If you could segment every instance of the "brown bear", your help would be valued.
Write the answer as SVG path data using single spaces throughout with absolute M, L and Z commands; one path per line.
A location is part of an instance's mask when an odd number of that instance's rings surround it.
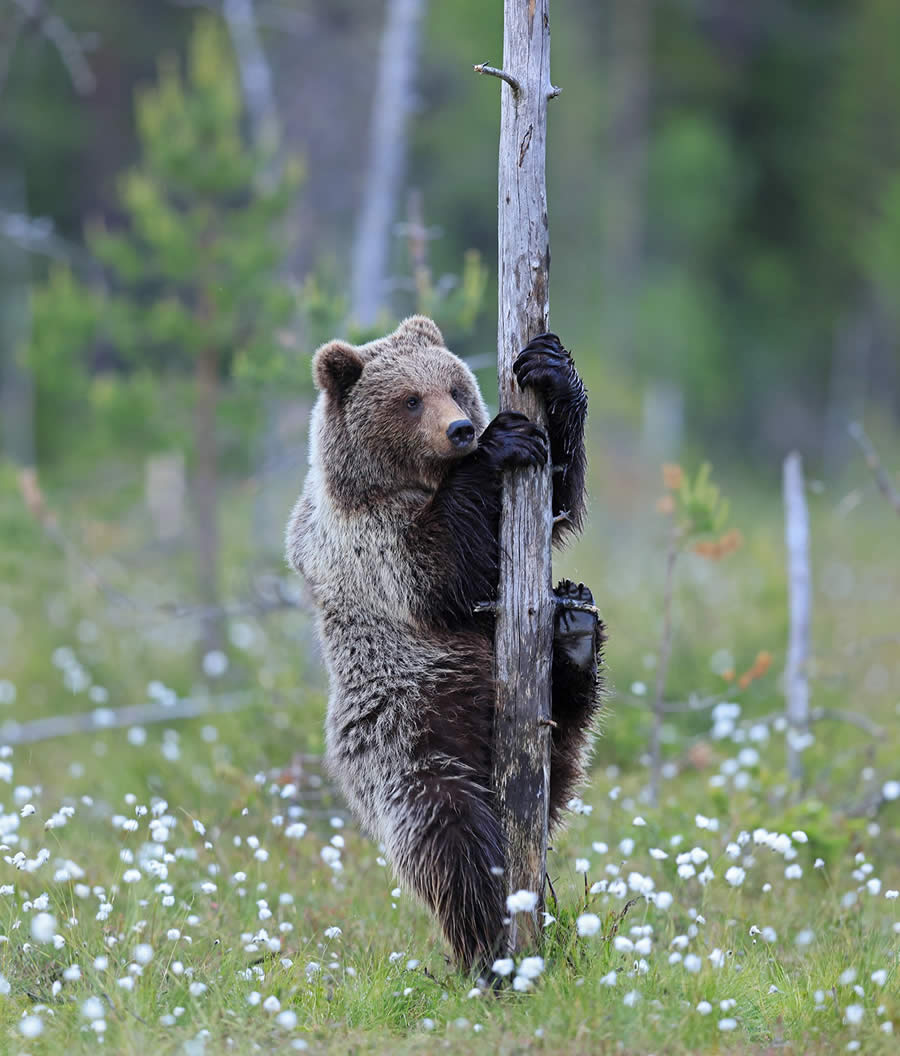
M 556 539 L 581 525 L 584 503 L 586 393 L 569 354 L 553 334 L 540 334 L 519 356 L 514 367 L 518 383 L 541 391 L 547 408 L 548 433 L 519 413 L 501 412 L 490 423 L 474 374 L 446 346 L 437 325 L 428 318 L 414 315 L 388 336 L 358 347 L 336 339 L 318 348 L 312 365 L 319 396 L 311 416 L 309 474 L 287 527 L 287 561 L 305 577 L 318 610 L 319 634 L 331 682 L 326 725 L 326 761 L 359 822 L 383 847 L 402 883 L 433 909 L 463 970 L 488 968 L 501 940 L 505 910 L 504 851 L 490 779 L 494 689 L 492 682 L 493 619 L 473 607 L 497 596 L 501 475 L 553 461 Z M 584 772 L 599 694 L 598 658 L 604 630 L 592 613 L 558 609 L 553 664 L 550 818 L 555 825 Z M 556 594 L 591 603 L 590 591 L 564 580 Z

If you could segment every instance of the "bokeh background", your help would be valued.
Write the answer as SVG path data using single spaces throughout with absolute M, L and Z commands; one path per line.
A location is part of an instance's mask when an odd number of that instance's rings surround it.
M 324 688 L 303 593 L 282 562 L 281 533 L 304 473 L 311 353 L 324 338 L 381 333 L 414 309 L 432 313 L 495 402 L 497 82 L 474 75 L 471 64 L 501 60 L 502 5 L 480 1 L 134 0 L 0 0 L 0 584 L 0 681 L 5 736 L 34 743 L 75 723 L 100 758 L 136 747 L 127 765 L 151 776 L 184 743 L 197 746 L 200 778 L 214 765 L 280 766 L 320 751 Z M 560 572 L 591 583 L 609 625 L 610 708 L 597 766 L 641 765 L 661 644 L 666 557 L 676 503 L 664 501 L 660 465 L 680 463 L 691 480 L 705 460 L 731 508 L 715 532 L 740 532 L 740 547 L 685 549 L 672 581 L 673 633 L 663 745 L 672 768 L 703 767 L 710 706 L 735 693 L 748 716 L 780 711 L 788 621 L 780 467 L 790 449 L 802 453 L 813 524 L 812 702 L 876 721 L 881 734 L 823 721 L 811 770 L 843 804 L 862 802 L 892 752 L 900 687 L 897 520 L 846 428 L 863 421 L 896 484 L 900 262 L 900 6 L 892 0 L 553 0 L 552 73 L 563 94 L 550 106 L 548 163 L 552 323 L 573 350 L 590 390 L 590 520 L 583 539 L 557 560 Z M 54 738 L 41 751 L 47 770 L 67 771 L 72 741 Z M 212 757 L 204 746 L 217 729 L 182 716 L 230 711 Z M 836 749 L 847 749 L 841 793 L 834 772 Z

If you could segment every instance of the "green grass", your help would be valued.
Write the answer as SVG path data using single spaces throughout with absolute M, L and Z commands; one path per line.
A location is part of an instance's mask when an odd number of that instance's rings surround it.
M 546 966 L 527 992 L 481 993 L 448 966 L 444 944 L 429 916 L 396 887 L 375 846 L 361 836 L 317 764 L 326 692 L 304 611 L 235 614 L 227 673 L 209 688 L 250 690 L 254 703 L 240 712 L 24 744 L 1 760 L 0 784 L 5 848 L 0 853 L 0 972 L 10 988 L 0 999 L 0 1052 L 210 1053 L 307 1050 L 324 1053 L 837 1052 L 858 1041 L 864 1053 L 894 1052 L 900 1025 L 900 903 L 885 894 L 900 887 L 900 799 L 869 816 L 856 809 L 887 780 L 897 779 L 897 646 L 883 640 L 900 617 L 895 521 L 871 493 L 855 512 L 839 514 L 840 490 L 812 497 L 816 585 L 814 703 L 863 712 L 887 730 L 878 740 L 842 723 L 819 723 L 803 790 L 785 782 L 783 734 L 755 742 L 711 739 L 709 711 L 673 715 L 667 729 L 668 777 L 657 809 L 644 801 L 647 699 L 633 683 L 653 683 L 663 561 L 661 524 L 652 511 L 656 474 L 609 456 L 594 461 L 596 503 L 587 536 L 560 561 L 560 572 L 592 583 L 610 626 L 609 678 L 613 691 L 585 805 L 553 849 L 549 865 L 556 896 L 542 951 Z M 63 556 L 21 509 L 10 475 L 0 475 L 0 680 L 8 680 L 0 722 L 144 702 L 153 679 L 184 694 L 201 689 L 190 622 L 154 608 L 156 602 L 189 598 L 190 552 L 151 546 L 125 469 L 124 474 L 118 506 L 97 473 L 96 494 L 60 477 L 47 491 L 80 555 L 130 602 L 101 589 L 79 557 Z M 778 489 L 721 479 L 747 543 L 739 553 L 717 565 L 688 556 L 679 568 L 675 648 L 669 698 L 721 693 L 751 719 L 778 710 L 785 624 Z M 227 591 L 241 597 L 255 545 L 248 495 L 237 487 L 224 506 Z M 763 648 L 775 655 L 770 672 L 743 691 L 725 685 L 709 664 L 713 653 L 728 649 L 741 672 Z M 789 855 L 753 841 L 756 829 L 795 836 Z M 713 878 L 679 877 L 677 856 L 696 848 L 695 875 L 710 867 Z M 601 918 L 597 934 L 578 935 L 576 921 L 586 911 Z M 50 858 L 30 871 L 15 868 L 14 855 L 35 859 L 43 847 Z M 638 894 L 651 886 L 672 896 L 658 905 Z M 63 806 L 74 809 L 64 825 L 45 826 Z M 285 481 L 279 501 L 287 511 L 296 481 Z M 151 828 L 155 812 L 165 821 L 165 842 Z M 736 865 L 746 874 L 736 887 L 724 875 Z M 862 1008 L 860 1023 L 844 1022 L 855 1004 Z M 40 1022 L 41 1033 L 28 1039 L 21 1028 Z

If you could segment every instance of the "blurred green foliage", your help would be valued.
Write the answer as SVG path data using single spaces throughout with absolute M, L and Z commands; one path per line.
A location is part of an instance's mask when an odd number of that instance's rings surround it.
M 211 17 L 196 20 L 184 76 L 171 56 L 160 61 L 158 82 L 138 92 L 136 109 L 141 159 L 117 181 L 122 220 L 113 228 L 100 221 L 88 228 L 87 245 L 97 263 L 97 275 L 82 280 L 64 266 L 54 267 L 33 299 L 34 331 L 28 357 L 37 381 L 39 414 L 54 416 L 41 431 L 42 454 L 71 438 L 66 427 L 89 416 L 105 441 L 141 449 L 174 441 L 168 430 L 174 423 L 163 407 L 166 385 L 175 386 L 201 355 L 213 355 L 220 377 L 267 385 L 306 384 L 307 372 L 296 370 L 296 355 L 278 335 L 296 318 L 300 302 L 297 290 L 282 274 L 291 229 L 285 221 L 303 174 L 300 165 L 247 145 L 241 129 L 242 101 L 225 29 Z

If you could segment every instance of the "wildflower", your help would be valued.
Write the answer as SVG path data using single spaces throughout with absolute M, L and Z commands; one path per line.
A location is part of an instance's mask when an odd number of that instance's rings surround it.
M 338 937 L 342 935 L 342 929 L 337 926 L 332 926 L 325 929 L 324 934 L 326 938 L 333 939 Z
M 518 967 L 518 974 L 528 979 L 536 979 L 543 971 L 545 966 L 543 958 L 539 956 L 530 956 L 522 959 Z
M 264 1010 L 272 1014 L 279 1012 L 281 1007 L 279 999 L 275 995 L 271 995 L 264 1000 L 263 1005 Z
M 276 1017 L 276 1022 L 283 1028 L 287 1030 L 293 1030 L 297 1024 L 297 1016 L 295 1012 L 291 1010 L 283 1010 Z
M 851 967 L 842 972 L 839 978 L 839 983 L 842 985 L 851 985 L 855 980 L 857 976 L 856 968 Z
M 649 853 L 651 857 L 657 860 L 663 860 L 668 858 L 668 853 L 658 848 L 650 848 Z
M 696 974 L 700 972 L 702 967 L 702 960 L 697 954 L 687 954 L 684 958 L 684 966 L 687 971 L 693 974 Z
M 711 1013 L 712 1009 L 712 1005 L 706 1000 L 701 1000 L 697 1006 L 697 1012 L 700 1014 L 705 1016 Z
M 590 861 L 585 858 L 576 858 L 575 865 L 575 872 L 581 874 L 585 874 L 589 871 L 590 865 Z
M 534 910 L 537 904 L 538 898 L 537 894 L 533 892 L 522 889 L 511 894 L 507 897 L 506 904 L 508 912 L 514 914 L 521 912 L 530 912 Z
M 19 1024 L 19 1032 L 27 1039 L 32 1039 L 38 1037 L 43 1031 L 43 1022 L 39 1016 L 35 1015 L 29 1015 L 22 1018 Z
M 887 971 L 883 969 L 879 969 L 872 973 L 870 978 L 877 986 L 882 987 L 885 985 L 887 978 Z
M 190 983 L 188 990 L 191 996 L 196 997 L 200 996 L 208 989 L 206 984 L 198 981 L 194 981 Z
M 634 944 L 632 940 L 626 936 L 617 935 L 614 940 L 614 947 L 618 952 L 625 953 L 632 952 L 634 949 Z
M 105 1010 L 103 1002 L 98 997 L 89 997 L 81 1004 L 81 1012 L 84 1017 L 89 1020 L 98 1020 L 104 1017 Z
M 509 976 L 512 972 L 514 968 L 514 961 L 510 958 L 504 958 L 495 960 L 492 966 L 492 972 L 497 975 L 503 977 Z
M 640 993 L 635 990 L 630 991 L 624 996 L 623 1001 L 626 1007 L 634 1007 L 640 999 Z
M 52 940 L 56 930 L 57 923 L 55 918 L 52 914 L 45 912 L 40 912 L 33 917 L 31 923 L 31 933 L 32 937 L 36 942 L 43 943 L 48 943 Z
M 737 1026 L 737 1021 L 733 1018 L 727 1017 L 722 1019 L 718 1023 L 718 1030 L 725 1032 L 733 1031 Z
M 882 790 L 882 795 L 885 800 L 891 801 L 900 798 L 900 781 L 891 780 L 884 783 Z
M 637 816 L 632 820 L 632 825 L 636 827 L 643 827 L 647 824 L 645 820 L 641 816 Z
M 136 962 L 141 965 L 147 965 L 152 959 L 154 950 L 151 945 L 144 943 L 137 946 L 134 951 L 134 957 Z
M 596 914 L 590 913 L 584 913 L 578 917 L 576 922 L 577 932 L 580 936 L 591 936 L 595 935 L 599 932 L 601 924 L 600 918 Z
M 289 838 L 294 839 L 298 839 L 303 837 L 307 830 L 307 824 L 298 821 L 291 824 L 284 829 L 284 835 Z
M 617 980 L 617 974 L 615 971 L 611 971 L 600 978 L 599 982 L 603 985 L 610 987 L 615 987 Z
M 635 696 L 645 696 L 647 692 L 647 687 L 645 683 L 641 681 L 634 681 L 630 687 L 631 693 Z
M 803 873 L 802 867 L 797 864 L 791 864 L 785 868 L 785 877 L 788 879 L 798 879 L 802 877 Z
M 856 1025 L 862 1021 L 864 1013 L 864 1009 L 862 1005 L 858 1004 L 852 1004 L 847 1006 L 845 1010 L 844 1021 L 849 1024 Z
M 866 886 L 870 894 L 877 895 L 881 892 L 881 880 L 875 877 L 871 877 L 866 882 Z

